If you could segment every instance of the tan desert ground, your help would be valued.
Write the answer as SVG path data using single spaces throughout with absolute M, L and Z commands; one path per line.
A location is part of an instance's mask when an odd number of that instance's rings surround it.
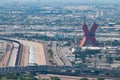
M 20 40 L 20 42 L 23 46 L 23 52 L 22 59 L 20 59 L 24 61 L 21 61 L 21 65 L 25 65 L 24 66 L 28 65 L 28 60 L 29 62 L 28 58 L 29 54 L 29 45 L 33 46 L 35 48 L 36 54 L 38 61 L 38 65 L 46 65 L 46 60 L 44 50 L 44 48 L 42 44 L 38 42 L 28 41 L 24 40 Z

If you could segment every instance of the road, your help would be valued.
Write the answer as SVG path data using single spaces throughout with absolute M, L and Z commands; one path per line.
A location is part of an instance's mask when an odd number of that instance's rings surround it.
M 11 53 L 10 58 L 8 62 L 8 66 L 7 64 L 8 67 L 15 66 L 17 56 L 18 52 L 19 45 L 18 44 L 13 42 L 13 46 L 14 46 Z
M 61 47 L 59 42 L 56 41 L 52 43 L 52 45 L 53 49 L 52 47 L 54 54 L 54 58 L 56 61 L 58 65 L 65 65 L 68 66 L 66 65 L 71 66 L 72 65 L 70 61 L 68 59 L 66 55 L 67 50 L 64 50 L 64 47 Z
M 48 52 L 48 47 L 45 43 L 41 43 L 43 44 L 45 56 L 46 60 L 46 64 L 49 65 L 50 65 Z
M 0 38 L 0 40 L 4 40 L 4 41 L 12 42 L 14 45 L 13 46 L 15 47 L 12 49 L 12 51 L 11 51 L 11 56 L 10 55 L 9 62 L 8 62 L 8 66 L 13 66 L 14 65 L 14 66 L 19 66 L 21 61 L 21 52 L 22 52 L 22 46 L 19 41 L 13 40 L 12 39 L 7 39 L 7 38 Z M 13 58 L 12 60 L 11 58 Z M 16 59 L 16 60 L 15 59 Z M 15 61 L 14 61 L 15 60 Z M 12 61 L 13 61 L 13 62 Z
M 54 55 L 53 56 L 57 63 L 57 64 L 63 66 L 61 65 L 65 65 L 64 64 L 60 58 L 62 57 L 59 56 L 59 52 L 57 48 L 57 42 L 56 41 L 52 43 L 52 48 Z
M 0 68 L 0 74 L 6 74 L 19 73 L 28 72 L 26 73 L 31 72 L 33 72 L 39 74 L 39 73 L 42 74 L 56 74 L 60 75 L 64 74 L 63 75 L 73 76 L 84 77 L 97 78 L 101 77 L 100 78 L 110 79 L 115 80 L 120 80 L 120 77 L 114 77 L 98 75 L 96 74 L 95 76 L 96 71 L 99 72 L 103 71 L 104 73 L 104 69 L 97 69 L 97 70 L 93 68 L 87 68 L 81 67 L 77 66 L 79 67 L 73 66 L 53 66 L 45 65 L 42 65 L 38 66 L 23 66 L 19 67 L 21 66 L 12 67 Z M 120 68 L 116 69 L 113 70 L 120 72 Z M 111 71 L 111 69 L 107 69 L 107 71 Z M 75 72 L 73 72 L 71 71 L 75 70 Z M 87 72 L 90 71 L 90 73 Z M 64 69 L 64 73 L 63 71 Z
M 58 47 L 58 49 L 60 53 L 59 54 L 61 57 L 64 63 L 64 65 L 68 66 L 72 66 L 71 62 L 69 61 L 66 55 L 66 50 L 63 49 L 63 47 Z

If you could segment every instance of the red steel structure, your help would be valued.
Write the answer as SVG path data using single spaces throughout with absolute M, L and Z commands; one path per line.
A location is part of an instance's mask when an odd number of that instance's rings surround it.
M 98 27 L 98 26 L 95 22 L 93 25 L 91 29 L 90 28 L 90 32 L 89 30 L 86 23 L 83 24 L 83 29 L 84 33 L 85 33 L 81 43 L 80 42 L 80 47 L 86 46 L 85 45 L 88 40 L 90 40 L 92 42 L 93 46 L 98 46 L 97 42 L 95 38 L 95 32 Z

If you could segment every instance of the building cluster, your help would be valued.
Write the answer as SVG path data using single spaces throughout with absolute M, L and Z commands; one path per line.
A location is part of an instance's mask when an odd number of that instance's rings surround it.
M 120 60 L 119 62 L 120 57 L 120 53 L 119 50 L 120 52 L 120 47 L 84 47 L 80 48 L 73 48 L 72 51 L 75 56 L 75 62 L 74 60 L 75 64 L 79 65 L 84 64 L 88 67 L 100 68 L 98 69 L 103 68 L 104 68 L 108 69 L 120 67 Z
M 0 5 L 0 36 L 10 38 L 23 39 L 35 41 L 41 41 L 41 39 L 44 43 L 46 40 L 49 45 L 49 40 L 51 43 L 53 52 L 56 59 L 56 61 L 58 57 L 64 62 L 60 64 L 67 65 L 87 65 L 87 67 L 107 68 L 118 67 L 120 66 L 120 47 L 119 49 L 120 43 L 120 14 L 120 5 L 118 4 L 107 4 L 109 5 L 103 4 L 97 4 L 93 5 L 92 3 L 88 5 L 89 4 L 80 4 L 82 3 L 76 4 L 70 4 L 62 3 L 64 4 L 54 3 L 50 3 L 49 5 L 45 3 L 42 3 L 38 5 L 34 5 L 34 2 L 33 4 L 21 5 L 14 4 L 10 5 Z M 96 32 L 96 39 L 100 46 L 95 48 L 87 46 L 91 46 L 89 41 L 85 47 L 79 48 L 75 45 L 79 45 L 81 41 L 84 34 L 82 30 L 82 26 L 84 22 L 84 19 L 88 25 L 89 29 L 94 22 L 98 23 L 98 28 Z M 85 19 L 86 16 L 86 21 Z
M 0 41 L 0 60 L 6 52 L 7 46 L 7 42 L 3 41 Z
M 5 5 L 1 5 L 2 9 L 0 9 L 0 24 L 5 25 L 3 24 L 14 25 L 38 25 L 36 24 L 40 25 L 55 26 L 78 26 L 82 25 L 83 21 L 83 17 L 86 16 L 87 18 L 87 22 L 90 24 L 95 21 L 99 22 L 99 25 L 105 26 L 110 24 L 111 26 L 111 23 L 115 24 L 119 24 L 120 20 L 118 16 L 119 16 L 120 11 L 119 8 L 120 8 L 119 4 L 111 4 L 105 5 L 107 4 L 102 4 L 102 7 L 101 4 L 95 4 L 93 5 L 92 3 L 88 5 L 89 4 L 80 4 L 80 3 L 76 5 L 74 4 L 65 4 L 67 3 L 61 4 L 57 3 L 52 3 L 49 5 L 46 4 L 48 3 L 43 3 L 35 5 L 34 3 L 32 4 L 18 5 L 16 3 L 11 5 L 9 4 Z M 32 5 L 32 7 L 30 6 Z

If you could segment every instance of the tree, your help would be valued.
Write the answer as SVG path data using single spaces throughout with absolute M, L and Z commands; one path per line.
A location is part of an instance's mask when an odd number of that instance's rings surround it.
M 34 75 L 30 74 L 11 74 L 7 75 L 1 75 L 0 80 L 36 80 L 38 79 L 34 78 Z
M 116 57 L 114 60 L 120 61 L 120 57 Z
M 42 80 L 51 80 L 47 78 L 42 78 L 44 79 L 39 79 Z
M 82 78 L 79 80 L 89 80 L 86 78 Z
M 58 77 L 50 77 L 51 80 L 60 80 L 60 78 Z
M 107 63 L 112 64 L 113 62 L 113 58 L 111 56 L 107 56 L 106 59 L 107 59 Z
M 50 57 L 53 57 L 53 53 L 52 49 L 49 49 L 48 51 L 50 55 Z
M 96 80 L 106 80 L 103 78 L 99 78 Z
M 120 55 L 120 50 L 118 49 L 117 48 L 116 53 Z

